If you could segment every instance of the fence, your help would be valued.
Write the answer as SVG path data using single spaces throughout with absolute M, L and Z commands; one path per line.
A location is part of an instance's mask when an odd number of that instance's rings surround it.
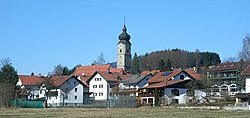
M 64 104 L 61 104 L 57 106 L 48 106 L 51 107 L 73 107 L 90 108 L 133 108 L 138 106 L 137 102 L 136 101 L 136 97 L 130 96 L 121 96 L 113 99 L 107 100 L 101 100 L 103 101 L 97 100 L 89 100 L 91 101 L 87 104 L 73 104 L 75 103 L 69 104 L 69 103 L 62 105 Z
M 13 100 L 12 99 L 11 104 L 13 107 L 28 108 L 44 108 L 46 106 L 44 101 L 37 101 L 23 100 Z

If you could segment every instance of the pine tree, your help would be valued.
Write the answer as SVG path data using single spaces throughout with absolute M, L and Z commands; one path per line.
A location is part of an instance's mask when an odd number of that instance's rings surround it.
M 1 68 L 0 73 L 0 81 L 1 83 L 16 84 L 18 80 L 18 76 L 17 72 L 13 66 L 9 64 L 5 65 Z
M 139 62 L 138 57 L 136 52 L 133 57 L 132 61 L 131 74 L 136 74 L 140 73 L 139 64 Z
M 10 101 L 14 99 L 15 97 L 16 88 L 16 84 L 18 80 L 18 76 L 17 72 L 13 66 L 9 62 L 8 60 L 8 63 L 2 63 L 2 66 L 0 70 L 0 107 L 9 107 L 10 105 Z M 5 61 L 0 61 L 3 62 Z

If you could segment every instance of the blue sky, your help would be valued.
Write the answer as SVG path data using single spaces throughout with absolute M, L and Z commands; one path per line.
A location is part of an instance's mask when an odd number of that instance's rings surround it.
M 86 0 L 0 0 L 0 59 L 9 57 L 19 74 L 30 74 L 31 72 L 45 74 L 53 70 L 55 65 L 61 64 L 70 68 L 78 64 L 89 65 L 103 52 L 106 61 L 111 62 L 116 61 L 118 36 L 121 32 L 124 20 L 123 20 L 126 15 L 126 24 L 128 32 L 131 36 L 132 48 L 132 56 L 136 52 L 140 55 L 150 52 L 160 50 L 178 48 L 190 51 L 197 49 L 204 51 L 215 52 L 219 54 L 222 60 L 228 57 L 233 57 L 237 56 L 242 44 L 242 40 L 246 34 L 250 32 L 250 13 L 249 0 L 153 0 Z

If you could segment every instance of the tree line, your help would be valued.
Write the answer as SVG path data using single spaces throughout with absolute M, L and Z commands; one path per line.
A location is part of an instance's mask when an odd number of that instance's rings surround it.
M 132 71 L 131 73 L 135 73 L 133 71 L 135 70 L 139 71 L 150 70 L 159 69 L 157 70 L 167 71 L 176 68 L 180 68 L 199 67 L 206 67 L 220 63 L 221 63 L 221 61 L 219 55 L 219 54 L 212 52 L 201 52 L 198 50 L 197 50 L 194 52 L 190 52 L 185 50 L 179 49 L 167 49 L 169 50 L 154 51 L 156 52 L 147 53 L 144 55 L 137 56 L 136 52 L 135 54 L 132 61 Z

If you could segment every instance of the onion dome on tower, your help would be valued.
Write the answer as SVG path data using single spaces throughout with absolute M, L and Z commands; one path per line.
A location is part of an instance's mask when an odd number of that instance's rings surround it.
M 129 41 L 131 37 L 130 36 L 127 32 L 127 29 L 124 23 L 124 28 L 123 26 L 122 32 L 119 36 L 119 38 L 118 36 L 119 40 L 125 40 Z

